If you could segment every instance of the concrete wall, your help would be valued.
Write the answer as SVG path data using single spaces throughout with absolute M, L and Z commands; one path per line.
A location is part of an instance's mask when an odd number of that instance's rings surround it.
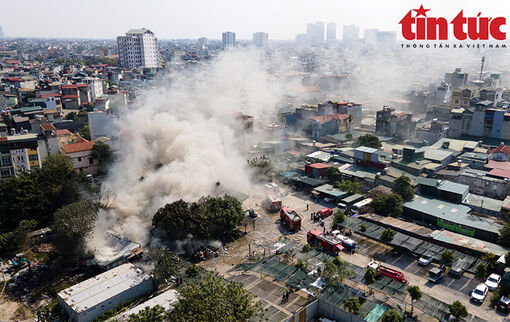
M 337 321 L 341 321 L 362 322 L 366 320 L 358 316 L 349 313 L 340 308 L 320 300 L 318 302 L 318 315 L 323 316 L 329 319 Z

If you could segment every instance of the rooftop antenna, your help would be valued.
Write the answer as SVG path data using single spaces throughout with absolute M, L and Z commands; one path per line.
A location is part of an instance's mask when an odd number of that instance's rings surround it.
M 481 66 L 479 78 L 480 82 L 482 79 L 482 75 L 484 66 L 485 58 L 483 55 L 481 62 Z

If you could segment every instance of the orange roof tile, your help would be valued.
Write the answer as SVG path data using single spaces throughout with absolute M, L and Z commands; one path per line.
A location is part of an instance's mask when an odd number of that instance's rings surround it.
M 65 145 L 64 144 L 63 149 L 66 154 L 84 151 L 88 151 L 92 149 L 96 142 L 92 141 L 88 141 L 82 138 L 76 143 Z

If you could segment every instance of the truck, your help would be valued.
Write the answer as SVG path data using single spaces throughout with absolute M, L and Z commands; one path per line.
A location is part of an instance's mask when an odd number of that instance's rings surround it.
M 297 213 L 297 212 L 288 207 L 282 207 L 280 211 L 280 216 L 281 222 L 280 220 L 281 225 L 282 225 L 286 226 L 288 230 L 292 231 L 296 231 L 301 229 L 301 218 Z
M 359 212 L 362 207 L 367 205 L 371 203 L 373 199 L 371 198 L 367 198 L 363 200 L 358 202 L 353 205 L 352 204 L 351 211 L 353 213 L 359 213 Z
M 439 267 L 435 267 L 429 270 L 428 275 L 428 280 L 433 283 L 437 283 L 440 279 L 444 277 L 446 269 L 445 268 L 443 265 Z
M 366 266 L 373 269 L 381 276 L 386 276 L 403 283 L 408 285 L 408 282 L 403 273 L 386 266 L 383 265 L 378 262 L 374 261 L 372 261 Z
M 314 229 L 307 232 L 307 242 L 311 245 L 319 243 L 321 246 L 323 251 L 333 256 L 335 256 L 344 249 L 343 245 L 341 240 L 337 239 L 335 236 L 331 235 L 323 234 L 320 230 Z
M 344 248 L 352 252 L 356 250 L 358 246 L 358 243 L 355 241 L 351 239 L 346 236 L 342 235 L 339 230 L 335 230 L 330 233 L 338 239 L 342 241 L 342 244 Z

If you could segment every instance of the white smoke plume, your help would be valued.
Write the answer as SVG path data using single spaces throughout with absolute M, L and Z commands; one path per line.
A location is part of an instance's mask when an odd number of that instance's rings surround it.
M 102 186 L 103 197 L 113 197 L 113 210 L 101 212 L 89 247 L 96 250 L 103 248 L 104 234 L 108 229 L 112 229 L 135 241 L 145 244 L 149 240 L 152 218 L 157 209 L 168 203 L 182 198 L 187 201 L 194 201 L 202 196 L 210 194 L 218 181 L 226 191 L 249 192 L 250 176 L 246 166 L 247 157 L 242 154 L 246 143 L 242 129 L 243 123 L 238 117 L 239 113 L 249 114 L 259 119 L 273 112 L 283 93 L 278 83 L 266 70 L 260 53 L 249 51 L 224 52 L 212 63 L 204 67 L 177 70 L 172 69 L 157 88 L 146 92 L 143 98 L 143 106 L 129 111 L 120 119 L 121 153 Z

